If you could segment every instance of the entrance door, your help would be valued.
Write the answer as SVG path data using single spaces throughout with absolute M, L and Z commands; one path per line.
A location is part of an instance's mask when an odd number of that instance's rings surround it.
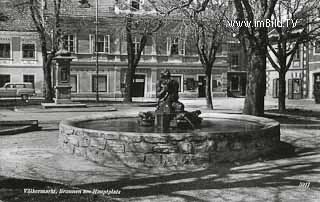
M 205 76 L 198 76 L 198 97 L 206 97 L 206 80 Z
M 132 97 L 144 97 L 145 85 L 145 75 L 142 75 L 136 74 L 133 80 L 133 88 Z

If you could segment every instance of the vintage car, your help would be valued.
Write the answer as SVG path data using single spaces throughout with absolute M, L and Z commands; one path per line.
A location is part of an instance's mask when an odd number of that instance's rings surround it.
M 25 82 L 23 83 L 7 83 L 1 88 L 0 89 L 0 98 L 7 97 L 20 97 L 24 100 L 28 100 L 31 96 L 35 95 L 35 90 L 32 83 Z

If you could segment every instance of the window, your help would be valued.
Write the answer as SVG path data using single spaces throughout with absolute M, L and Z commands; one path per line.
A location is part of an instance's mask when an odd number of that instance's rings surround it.
M 135 54 L 137 54 L 140 48 L 140 41 L 138 41 L 136 37 L 135 37 L 133 42 Z
M 35 44 L 22 44 L 22 57 L 26 59 L 35 59 Z
M 238 55 L 232 55 L 231 58 L 231 66 L 238 66 L 239 64 L 239 60 Z
M 34 75 L 23 75 L 23 82 L 27 82 L 32 83 L 32 86 L 34 89 L 35 85 L 35 80 Z
M 315 43 L 314 52 L 316 54 L 320 54 L 320 41 L 316 41 Z
M 179 54 L 178 43 L 179 45 L 178 40 L 179 42 L 178 38 L 176 38 L 172 40 L 171 43 L 171 55 L 178 55 Z
M 98 80 L 98 86 L 99 92 L 107 92 L 107 76 L 105 75 L 99 75 Z M 97 77 L 98 76 L 94 75 L 92 77 L 92 92 L 96 92 L 97 86 Z
M 186 81 L 186 89 L 189 90 L 195 90 L 195 82 L 193 78 L 187 78 Z
M 170 55 L 185 55 L 185 41 L 178 38 L 171 38 L 171 41 L 169 38 L 168 43 L 168 53 L 170 53 Z
M 70 84 L 72 88 L 71 87 L 71 92 L 77 92 L 77 75 L 70 75 Z
M 65 42 L 65 46 L 64 48 L 70 52 L 75 52 L 75 40 L 73 35 L 67 35 L 65 36 L 64 37 Z
M 0 46 L 0 58 L 10 58 L 10 43 L 1 43 Z
M 96 51 L 100 53 L 110 53 L 110 36 L 108 35 L 98 35 L 97 38 L 97 44 L 95 44 L 95 39 L 94 35 L 91 35 L 92 47 L 91 45 L 93 51 L 94 49 L 95 53 Z M 97 47 L 94 46 L 98 45 L 97 46 Z
M 140 0 L 131 0 L 131 9 L 132 11 L 136 11 L 140 9 Z
M 10 75 L 2 74 L 0 74 L 0 87 L 3 87 L 5 83 L 9 83 L 10 81 Z
M 174 75 L 173 76 L 172 74 L 171 79 L 177 81 L 179 84 L 179 92 L 183 91 L 182 90 L 183 85 L 182 80 L 182 76 Z

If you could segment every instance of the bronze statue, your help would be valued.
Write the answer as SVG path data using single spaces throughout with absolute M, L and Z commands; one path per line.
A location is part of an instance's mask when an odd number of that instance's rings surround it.
M 202 120 L 199 116 L 201 113 L 199 110 L 191 112 L 184 111 L 184 105 L 178 101 L 179 97 L 178 93 L 179 91 L 179 83 L 175 80 L 171 79 L 170 71 L 166 70 L 161 72 L 160 79 L 157 83 L 157 99 L 158 97 L 157 106 L 155 112 L 140 112 L 139 115 L 140 118 L 139 123 L 142 126 L 154 126 L 154 125 L 164 131 L 168 131 L 170 127 L 171 128 L 193 128 L 191 129 L 199 128 Z
M 166 106 L 168 107 L 169 111 L 169 113 L 175 113 L 184 111 L 184 105 L 180 102 L 178 101 L 179 97 L 178 93 L 179 89 L 179 84 L 176 80 L 172 80 L 170 72 L 166 69 L 165 71 L 161 73 L 160 79 L 157 83 L 157 91 L 158 103 L 157 110 L 160 110 Z

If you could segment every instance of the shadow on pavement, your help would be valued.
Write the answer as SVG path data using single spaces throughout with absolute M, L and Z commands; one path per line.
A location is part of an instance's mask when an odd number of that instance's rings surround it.
M 282 143 L 280 151 L 266 159 L 269 161 L 252 162 L 237 166 L 233 164 L 215 165 L 205 170 L 182 173 L 172 174 L 164 176 L 158 176 L 139 179 L 125 179 L 114 182 L 106 182 L 80 185 L 77 187 L 84 189 L 90 189 L 94 188 L 103 189 L 117 189 L 122 190 L 120 197 L 124 198 L 139 197 L 144 197 L 156 195 L 164 195 L 170 197 L 179 197 L 189 201 L 198 201 L 202 202 L 207 201 L 196 197 L 193 197 L 187 194 L 182 194 L 181 191 L 204 190 L 213 189 L 217 190 L 235 188 L 246 188 L 250 187 L 255 188 L 273 187 L 294 186 L 298 187 L 301 180 L 291 178 L 297 175 L 305 175 L 320 174 L 317 170 L 320 166 L 320 162 L 307 162 L 298 160 L 297 157 L 305 156 L 310 157 L 314 154 L 312 149 L 305 148 L 295 152 L 296 148 L 287 143 Z M 316 181 L 311 181 L 312 187 L 320 188 L 320 182 Z M 283 158 L 285 158 L 285 162 L 279 163 Z M 258 178 L 254 176 L 259 176 Z

